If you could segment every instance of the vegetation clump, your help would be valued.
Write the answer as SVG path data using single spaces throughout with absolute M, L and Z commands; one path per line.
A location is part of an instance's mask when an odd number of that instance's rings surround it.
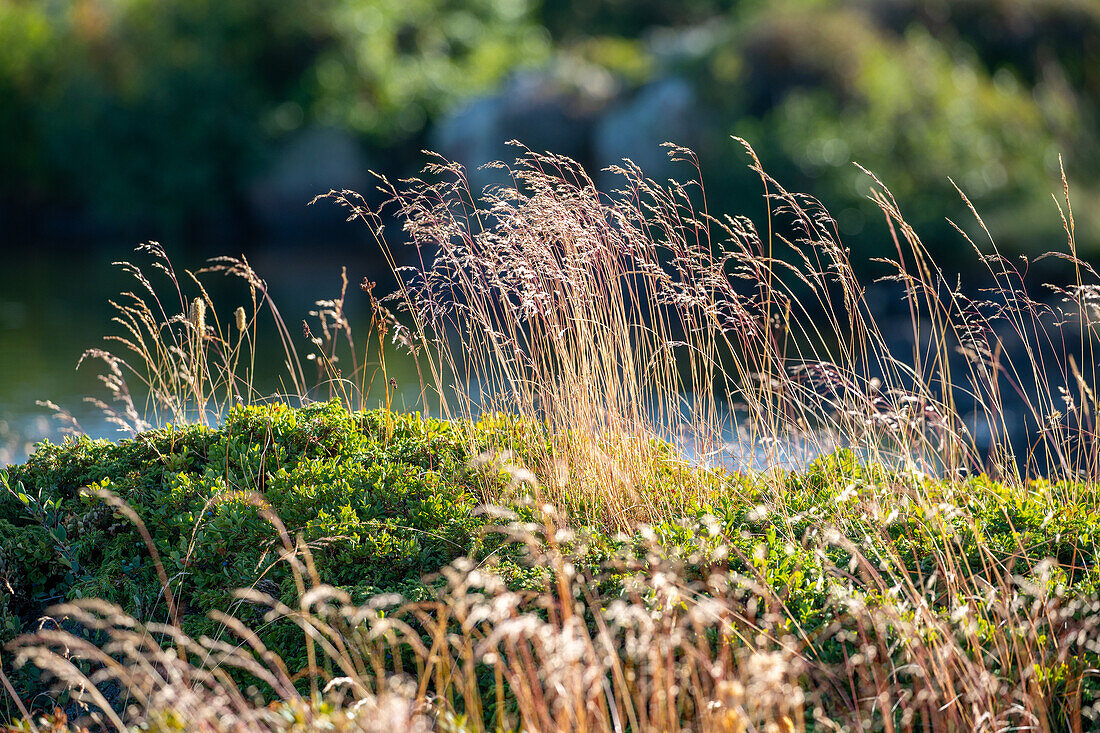
M 116 728 L 244 730 L 357 729 L 661 731 L 942 730 L 1082 730 L 1100 715 L 1100 609 L 1097 396 L 1097 271 L 1078 256 L 1068 184 L 1063 176 L 1062 219 L 1073 281 L 1052 286 L 1054 301 L 1032 297 L 1027 265 L 972 245 L 995 286 L 969 291 L 939 268 L 884 186 L 871 191 L 893 233 L 897 259 L 880 262 L 910 313 L 910 354 L 898 354 L 874 314 L 833 221 L 815 200 L 783 190 L 745 146 L 770 203 L 766 224 L 708 213 L 701 183 L 658 185 L 629 162 L 617 170 L 624 187 L 603 194 L 574 160 L 526 151 L 510 170 L 515 186 L 473 196 L 462 166 L 436 161 L 425 179 L 389 184 L 386 215 L 349 190 L 330 194 L 374 231 L 399 283 L 391 297 L 374 298 L 367 348 L 357 347 L 345 309 L 347 274 L 338 298 L 320 301 L 305 328 L 321 387 L 308 389 L 302 359 L 265 286 L 244 259 L 216 259 L 206 270 L 178 279 L 162 247 L 145 245 L 176 296 L 170 307 L 139 268 L 128 266 L 142 287 L 118 306 L 118 355 L 94 349 L 114 404 L 102 407 L 134 437 L 116 444 L 81 439 L 39 449 L 26 463 L 0 473 L 0 576 L 11 591 L 0 610 L 7 638 L 2 681 L 26 725 L 57 704 Z M 258 316 L 269 307 L 298 407 L 259 406 L 253 376 Z M 406 350 L 416 369 L 424 414 L 395 414 L 383 340 Z M 223 319 L 200 279 L 205 271 L 238 276 L 248 285 L 252 306 Z M 405 257 L 382 234 L 395 216 L 415 253 Z M 1009 390 L 1021 396 L 1023 431 L 1003 410 Z M 671 157 L 699 171 L 693 152 L 673 145 Z M 376 383 L 384 389 L 380 409 L 364 412 Z M 148 430 L 166 417 L 187 426 Z M 326 387 L 332 402 L 309 404 Z
M 8 468 L 2 478 L 7 491 L 0 497 L 0 544 L 9 593 L 3 599 L 5 641 L 34 624 L 50 602 L 93 597 L 120 604 L 139 617 L 152 618 L 165 611 L 165 596 L 150 554 L 134 524 L 94 492 L 111 491 L 132 507 L 151 535 L 182 615 L 194 623 L 213 610 L 230 611 L 236 588 L 261 586 L 278 596 L 295 591 L 287 573 L 281 570 L 277 536 L 264 510 L 277 514 L 287 531 L 311 548 L 316 569 L 332 584 L 346 587 L 358 599 L 386 591 L 417 595 L 422 577 L 461 556 L 477 555 L 484 518 L 474 515 L 484 478 L 468 469 L 469 445 L 447 423 L 388 413 L 350 414 L 333 403 L 296 410 L 281 405 L 233 409 L 219 429 L 196 426 L 149 431 L 118 444 L 81 438 L 61 445 L 42 444 L 25 464 Z M 206 633 L 214 626 L 189 624 L 189 631 Z
M 648 654 L 638 633 L 675 649 L 677 664 L 662 671 L 648 659 L 621 692 L 650 693 L 707 661 L 708 681 L 693 681 L 640 729 L 660 728 L 663 714 L 726 731 L 696 705 L 731 706 L 728 720 L 786 721 L 810 729 L 854 715 L 912 724 L 923 701 L 942 701 L 948 682 L 973 707 L 985 674 L 1014 705 L 1046 698 L 1054 722 L 1085 714 L 1100 696 L 1086 672 L 1098 662 L 1096 615 L 1100 513 L 1085 486 L 1036 482 L 1019 491 L 980 475 L 958 483 L 861 462 L 848 451 L 822 457 L 804 470 L 745 475 L 710 469 L 712 495 L 699 494 L 691 510 L 621 534 L 596 513 L 562 516 L 531 501 L 547 467 L 536 467 L 524 492 L 518 467 L 489 462 L 483 452 L 508 432 L 519 455 L 540 433 L 497 417 L 466 426 L 383 411 L 351 414 L 335 402 L 299 409 L 277 405 L 234 409 L 219 428 L 196 426 L 150 431 L 119 443 L 82 439 L 40 447 L 25 464 L 6 468 L 0 508 L 0 557 L 8 590 L 3 606 L 4 640 L 39 629 L 11 650 L 36 664 L 12 676 L 19 692 L 35 709 L 76 708 L 73 693 L 55 696 L 43 647 L 82 661 L 74 670 L 112 669 L 87 650 L 121 634 L 157 635 L 184 649 L 187 665 L 226 664 L 241 685 L 260 685 L 284 705 L 277 715 L 286 725 L 336 714 L 340 704 L 309 702 L 308 684 L 336 685 L 349 664 L 372 690 L 371 705 L 393 704 L 416 726 L 441 716 L 469 731 L 496 722 L 512 724 L 554 711 L 531 699 L 529 673 L 563 663 L 544 635 L 571 635 L 580 655 L 571 674 L 616 677 Z M 580 698 L 604 715 L 627 702 L 599 691 L 543 689 L 541 694 Z M 281 686 L 245 664 L 246 637 L 289 682 Z M 876 692 L 908 706 L 886 716 L 867 701 Z M 190 722 L 197 711 L 167 707 L 143 713 Z M 776 679 L 741 679 L 767 659 L 778 667 Z M 130 505 L 141 522 L 124 517 L 114 496 Z M 149 687 L 130 670 L 124 686 Z M 514 645 L 522 639 L 536 656 L 527 658 Z M 322 663 L 307 651 L 320 638 Z M 400 682 L 411 668 L 420 687 Z M 477 511 L 488 501 L 502 504 L 496 512 Z

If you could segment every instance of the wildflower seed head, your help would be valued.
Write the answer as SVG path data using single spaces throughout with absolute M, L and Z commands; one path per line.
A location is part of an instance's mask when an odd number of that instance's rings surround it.
M 200 298 L 195 298 L 192 302 L 189 315 L 189 320 L 196 333 L 202 335 L 205 331 L 205 314 L 206 306 L 204 301 Z
M 238 307 L 234 313 L 236 326 L 239 332 L 243 332 L 246 328 L 247 324 L 247 319 L 245 311 L 243 307 Z

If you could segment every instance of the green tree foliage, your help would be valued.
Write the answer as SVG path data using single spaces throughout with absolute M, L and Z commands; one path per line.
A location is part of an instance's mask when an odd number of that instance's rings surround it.
M 710 98 L 723 113 L 723 130 L 748 138 L 763 154 L 765 167 L 794 190 L 812 190 L 837 216 L 841 234 L 867 254 L 882 254 L 885 229 L 873 205 L 865 200 L 871 181 L 851 163 L 856 162 L 877 174 L 893 192 L 909 220 L 932 245 L 960 240 L 943 218 L 947 215 L 967 228 L 974 221 L 948 179 L 950 175 L 984 216 L 1000 246 L 1011 252 L 1059 245 L 1061 225 L 1048 193 L 1060 188 L 1058 158 L 1068 140 L 1058 135 L 1057 111 L 1042 107 L 1011 70 L 993 74 L 970 48 L 944 46 L 921 25 L 912 25 L 900 36 L 885 32 L 863 13 L 828 9 L 781 13 L 777 11 L 732 32 L 708 61 Z
M 700 98 L 698 113 L 707 130 L 694 144 L 713 167 L 707 176 L 712 210 L 742 210 L 740 203 L 758 196 L 759 182 L 740 172 L 746 160 L 727 135 L 749 139 L 770 172 L 791 190 L 811 190 L 837 215 L 839 228 L 859 255 L 880 255 L 888 250 L 887 230 L 873 206 L 865 201 L 870 182 L 852 163 L 857 162 L 877 174 L 892 190 L 910 222 L 950 266 L 960 239 L 943 217 L 949 216 L 984 242 L 949 176 L 980 211 L 999 245 L 1008 252 L 1037 252 L 1064 244 L 1061 222 L 1049 194 L 1061 188 L 1058 155 L 1063 155 L 1078 206 L 1078 244 L 1093 249 L 1100 240 L 1100 223 L 1086 204 L 1098 195 L 1092 174 L 1098 159 L 1097 113 L 1100 102 L 1100 7 L 1075 0 L 962 0 L 897 0 L 873 4 L 844 0 L 782 0 L 766 3 L 695 0 L 684 4 L 547 2 L 542 17 L 562 44 L 598 64 L 607 55 L 592 51 L 631 38 L 650 38 L 650 43 L 637 46 L 633 68 L 648 68 L 650 76 L 680 74 L 692 82 Z
M 511 67 L 540 57 L 546 41 L 530 23 L 526 0 L 483 0 L 479 2 L 332 0 L 194 0 L 68 0 L 58 3 L 1 1 L 0 9 L 0 167 L 0 194 L 22 200 L 64 201 L 87 206 L 106 221 L 131 223 L 136 219 L 172 223 L 224 214 L 264 162 L 274 142 L 310 122 L 343 126 L 380 147 L 417 135 L 428 119 L 459 97 L 491 88 Z
M 907 216 L 934 246 L 959 241 L 942 217 L 966 219 L 965 208 L 946 179 L 951 175 L 982 212 L 999 243 L 1008 250 L 1033 251 L 1059 245 L 1061 226 L 1048 194 L 1059 188 L 1058 155 L 1063 154 L 1078 204 L 1078 243 L 1086 250 L 1100 241 L 1091 173 L 1100 161 L 1100 7 L 1081 0 L 901 0 L 870 4 L 853 0 L 692 0 L 683 3 L 504 0 L 224 0 L 65 0 L 55 3 L 0 0 L 0 196 L 14 203 L 73 204 L 108 222 L 139 226 L 233 216 L 250 182 L 264 172 L 280 142 L 306 125 L 342 128 L 396 169 L 412 166 L 428 129 L 445 113 L 475 95 L 495 92 L 515 70 L 566 60 L 565 69 L 596 71 L 616 81 L 622 101 L 649 81 L 672 75 L 689 79 L 699 97 L 695 121 L 706 130 L 691 143 L 724 173 L 710 176 L 712 210 L 737 210 L 753 182 L 728 134 L 749 138 L 769 169 L 791 187 L 815 191 L 837 216 L 842 233 L 861 236 L 878 255 L 884 230 L 863 200 L 868 183 L 850 162 L 865 164 L 893 189 Z

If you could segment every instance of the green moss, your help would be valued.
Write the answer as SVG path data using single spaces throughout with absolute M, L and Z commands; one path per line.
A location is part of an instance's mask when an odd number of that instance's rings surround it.
M 487 447 L 508 447 L 518 456 L 536 457 L 544 435 L 499 415 L 473 427 L 385 412 L 349 413 L 334 403 L 298 409 L 278 405 L 235 409 L 218 430 L 194 426 L 153 431 L 119 443 L 83 439 L 39 447 L 26 463 L 0 473 L 0 639 L 35 629 L 49 604 L 78 597 L 105 597 L 141 620 L 167 620 L 167 607 L 150 552 L 135 526 L 85 488 L 106 487 L 131 506 L 147 526 L 183 612 L 184 630 L 191 635 L 220 633 L 208 612 L 229 611 L 254 627 L 294 671 L 305 664 L 301 633 L 292 624 L 263 624 L 261 608 L 235 601 L 233 589 L 256 587 L 295 607 L 298 594 L 288 564 L 279 560 L 280 537 L 259 506 L 269 506 L 291 536 L 309 545 L 321 581 L 345 589 L 357 603 L 375 594 L 396 592 L 408 599 L 426 599 L 436 592 L 430 576 L 461 556 L 489 562 L 513 589 L 546 591 L 553 574 L 489 529 L 500 520 L 475 511 L 485 499 L 505 495 L 504 478 L 470 468 L 471 460 Z M 976 576 L 1019 594 L 1021 614 L 1036 594 L 1053 588 L 1064 602 L 1095 597 L 1100 581 L 1095 559 L 1100 548 L 1100 510 L 1089 487 L 1042 483 L 1010 488 L 982 477 L 952 483 L 860 463 L 851 453 L 841 452 L 817 460 L 807 470 L 775 476 L 711 474 L 704 496 L 684 517 L 670 517 L 627 537 L 589 528 L 559 542 L 603 603 L 621 595 L 632 570 L 672 563 L 687 582 L 701 582 L 721 571 L 773 606 L 779 600 L 790 632 L 814 640 L 814 656 L 823 663 L 840 662 L 855 651 L 836 629 L 858 622 L 845 609 L 848 598 L 872 606 L 882 602 L 889 586 L 908 580 L 923 588 L 932 611 L 950 622 L 961 601 L 936 573 L 948 561 L 973 589 Z M 661 492 L 677 478 L 656 461 L 653 479 L 641 489 Z M 31 671 L 16 679 L 29 698 L 44 688 Z M 984 633 L 990 638 L 1003 632 L 991 625 Z M 1035 659 L 1052 676 L 1058 670 Z M 532 512 L 516 506 L 525 521 Z
M 257 496 L 272 508 L 292 538 L 300 537 L 310 547 L 319 576 L 361 598 L 379 592 L 425 593 L 421 578 L 461 556 L 488 552 L 480 530 L 487 520 L 474 514 L 484 476 L 468 472 L 468 442 L 446 422 L 387 414 L 349 414 L 334 403 L 293 410 L 280 405 L 234 409 L 219 430 L 196 427 L 152 431 L 118 443 L 80 439 L 60 445 L 42 444 L 25 464 L 8 468 L 2 478 L 12 491 L 0 491 L 0 570 L 11 593 L 0 593 L 0 642 L 33 628 L 48 606 L 68 598 L 99 597 L 116 603 L 140 619 L 167 620 L 167 608 L 151 555 L 135 526 L 82 488 L 108 488 L 133 508 L 148 528 L 184 614 L 184 629 L 194 635 L 215 630 L 206 613 L 231 610 L 248 621 L 258 621 L 259 611 L 243 607 L 230 595 L 235 588 L 259 587 L 286 602 L 295 602 L 294 584 L 287 564 L 279 561 L 279 535 L 258 507 Z M 279 645 L 292 665 L 299 654 Z

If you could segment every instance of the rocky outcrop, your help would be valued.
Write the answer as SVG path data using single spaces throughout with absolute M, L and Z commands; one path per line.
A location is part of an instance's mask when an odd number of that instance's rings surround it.
M 697 148 L 703 133 L 702 116 L 696 93 L 691 83 L 682 78 L 670 77 L 645 86 L 627 103 L 603 116 L 594 128 L 593 153 L 595 166 L 601 169 L 611 164 L 616 164 L 625 158 L 639 165 L 646 175 L 659 181 L 682 174 L 668 158 L 667 149 L 660 145 L 666 141 Z M 606 173 L 601 173 L 597 183 L 604 189 L 617 185 L 615 177 Z
M 357 140 L 351 133 L 328 127 L 309 127 L 296 134 L 282 145 L 264 174 L 249 187 L 247 197 L 254 219 L 271 236 L 297 235 L 319 228 L 324 228 L 343 220 L 327 207 L 308 207 L 309 202 L 317 195 L 333 189 L 347 188 L 364 192 L 370 184 L 370 165 Z
M 510 162 L 521 153 L 518 148 L 508 146 L 507 142 L 514 139 L 535 150 L 547 150 L 585 162 L 590 159 L 593 129 L 617 95 L 616 84 L 602 75 L 579 82 L 574 78 L 566 82 L 564 74 L 552 71 L 518 74 L 499 92 L 473 101 L 437 123 L 430 140 L 433 149 L 448 158 L 466 165 L 472 190 L 479 191 L 485 186 L 506 184 L 508 179 L 495 170 L 478 170 L 485 163 L 501 160 Z

